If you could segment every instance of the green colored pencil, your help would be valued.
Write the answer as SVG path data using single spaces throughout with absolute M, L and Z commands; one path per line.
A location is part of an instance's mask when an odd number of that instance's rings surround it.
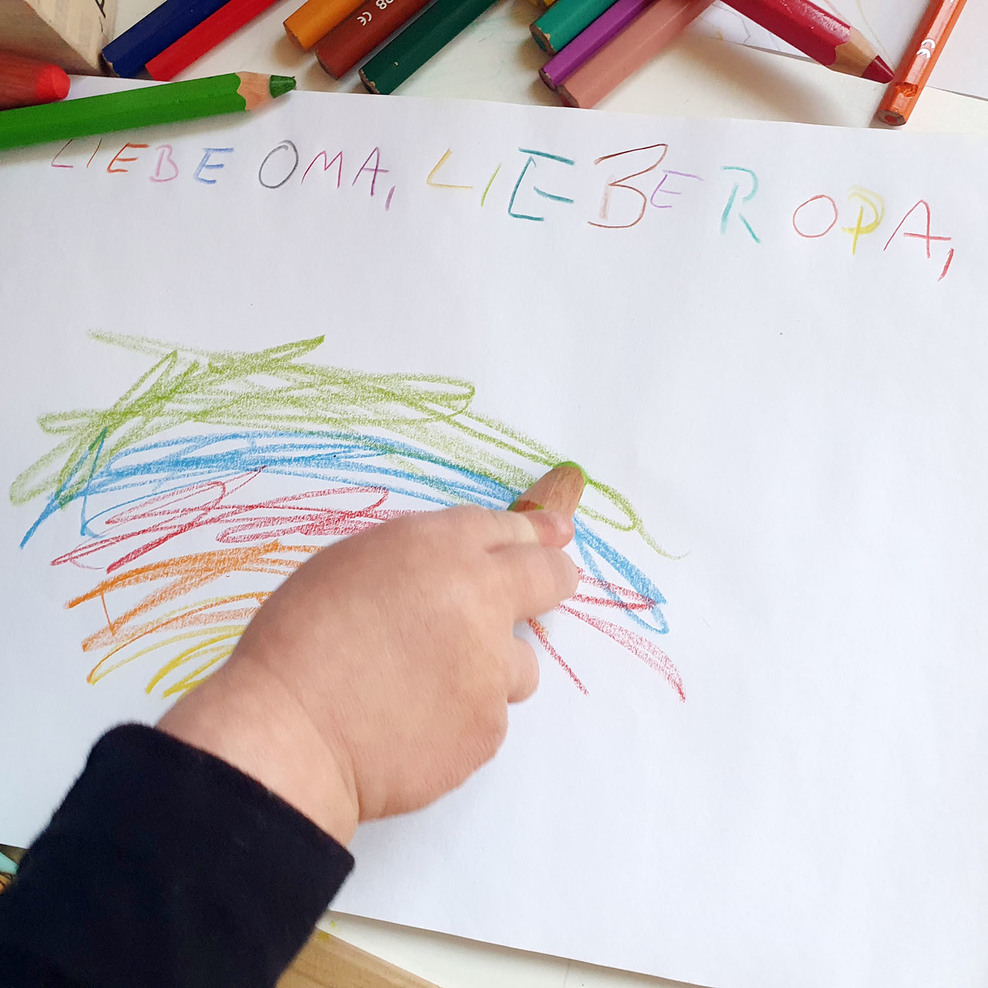
M 615 0 L 556 0 L 544 14 L 531 24 L 531 32 L 537 44 L 550 54 L 556 54 L 614 4 Z
M 130 128 L 195 119 L 228 113 L 252 110 L 295 88 L 294 77 L 240 72 L 181 82 L 161 84 L 120 92 L 15 109 L 0 111 L 0 149 L 4 149 L 106 133 Z
M 372 93 L 389 94 L 493 4 L 497 0 L 437 0 L 434 4 L 426 9 L 420 16 L 396 36 L 361 68 L 360 75 L 365 86 Z

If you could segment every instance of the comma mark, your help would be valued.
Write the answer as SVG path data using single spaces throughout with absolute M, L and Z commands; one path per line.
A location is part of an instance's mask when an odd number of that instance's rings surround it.
M 938 281 L 942 281 L 947 274 L 955 253 L 955 249 L 951 248 L 948 253 L 946 261 L 938 280 Z
M 389 210 L 396 187 L 392 186 L 388 193 L 385 204 L 385 211 Z

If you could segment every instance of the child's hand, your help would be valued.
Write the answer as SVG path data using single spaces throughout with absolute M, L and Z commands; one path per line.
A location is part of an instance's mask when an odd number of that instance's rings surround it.
M 268 786 L 345 844 L 359 821 L 418 809 L 459 784 L 498 750 L 507 729 L 507 704 L 528 697 L 538 685 L 538 667 L 532 647 L 514 636 L 514 624 L 550 610 L 576 590 L 578 570 L 561 549 L 573 536 L 572 520 L 546 511 L 517 513 L 462 507 L 404 517 L 327 547 L 301 566 L 260 609 L 226 665 L 164 716 L 158 727 L 228 761 Z

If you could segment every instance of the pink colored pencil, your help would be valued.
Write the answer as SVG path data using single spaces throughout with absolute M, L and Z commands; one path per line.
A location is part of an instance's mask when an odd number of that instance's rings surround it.
M 540 72 L 543 81 L 553 90 L 629 24 L 656 0 L 616 0 L 616 2 L 543 66 Z
M 657 55 L 703 11 L 711 4 L 713 0 L 655 0 L 636 18 L 569 76 L 557 90 L 563 102 L 576 107 L 592 107 L 629 76 Z
M 224 5 L 146 63 L 146 69 L 152 78 L 161 81 L 169 81 L 180 72 L 271 6 L 276 0 L 229 0 Z

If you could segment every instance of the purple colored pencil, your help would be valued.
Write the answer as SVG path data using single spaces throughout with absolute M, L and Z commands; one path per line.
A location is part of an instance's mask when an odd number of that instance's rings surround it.
M 615 0 L 617 1 L 547 62 L 539 72 L 547 86 L 554 90 L 570 75 L 627 26 L 656 0 Z

